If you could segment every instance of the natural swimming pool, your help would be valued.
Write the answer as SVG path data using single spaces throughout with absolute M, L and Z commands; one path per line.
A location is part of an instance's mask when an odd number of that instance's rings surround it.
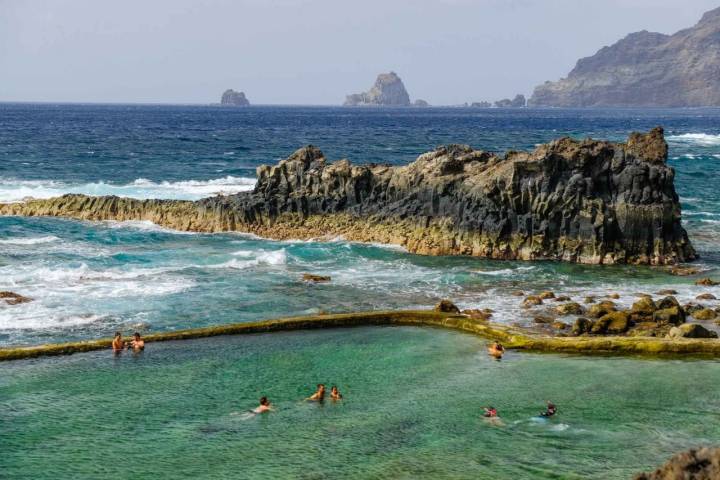
M 720 362 L 713 360 L 654 360 L 634 358 L 561 356 L 510 352 L 500 363 L 486 357 L 483 340 L 456 332 L 408 327 L 369 327 L 306 332 L 289 332 L 151 344 L 140 356 L 127 352 L 116 359 L 109 351 L 4 363 L 0 380 L 0 471 L 13 478 L 92 478 L 126 475 L 132 478 L 175 478 L 179 476 L 217 478 L 436 478 L 629 478 L 632 473 L 658 465 L 677 450 L 704 444 L 716 444 L 720 435 L 718 386 L 720 382 Z M 338 385 L 345 396 L 344 402 L 303 403 L 318 382 Z M 244 415 L 266 394 L 277 410 L 261 417 Z M 558 404 L 560 414 L 545 424 L 534 419 L 548 399 Z M 490 404 L 499 410 L 504 426 L 490 424 L 481 418 L 482 406 Z

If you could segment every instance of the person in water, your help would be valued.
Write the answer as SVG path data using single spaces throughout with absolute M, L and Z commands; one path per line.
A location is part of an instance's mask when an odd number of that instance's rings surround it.
M 326 390 L 324 384 L 319 384 L 318 383 L 316 392 L 307 399 L 307 400 L 314 401 L 320 401 L 320 402 L 324 400 L 325 390 Z
M 272 410 L 271 404 L 266 396 L 264 396 L 260 398 L 259 402 L 259 406 L 252 410 L 252 413 L 259 414 L 268 412 Z
M 498 416 L 496 408 L 491 406 L 486 406 L 488 407 L 484 407 L 484 412 L 483 416 L 487 418 L 494 418 Z
M 543 417 L 550 417 L 556 414 L 557 412 L 557 407 L 552 402 L 548 401 L 547 400 L 547 404 L 546 411 L 541 413 L 542 418 Z
M 119 353 L 122 351 L 124 344 L 121 332 L 117 331 L 119 332 L 115 332 L 115 334 L 114 338 L 112 342 L 112 348 L 115 353 Z
M 343 396 L 342 395 L 339 391 L 337 387 L 337 386 L 332 385 L 331 390 L 330 396 L 332 400 L 342 400 Z
M 498 359 L 502 358 L 503 355 L 505 351 L 504 347 L 499 343 L 497 342 L 493 342 L 488 348 L 488 354 Z
M 134 352 L 138 352 L 144 350 L 145 343 L 138 332 L 135 332 L 133 336 L 133 341 L 129 342 L 127 347 L 128 349 L 132 348 Z

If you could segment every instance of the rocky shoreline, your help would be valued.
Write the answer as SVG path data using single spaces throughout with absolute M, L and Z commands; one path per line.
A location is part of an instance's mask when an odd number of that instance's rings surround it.
M 462 145 L 449 145 L 424 154 L 408 166 L 353 165 L 345 159 L 330 164 L 319 149 L 308 145 L 274 166 L 259 166 L 254 191 L 208 198 L 199 201 L 151 200 L 71 195 L 50 199 L 0 205 L 1 215 L 54 216 L 91 220 L 146 220 L 172 229 L 201 232 L 241 231 L 273 239 L 316 239 L 342 237 L 351 241 L 376 242 L 401 245 L 413 253 L 432 255 L 469 255 L 496 259 L 555 260 L 588 264 L 637 264 L 670 265 L 695 259 L 696 254 L 681 224 L 680 204 L 674 186 L 674 170 L 666 164 L 667 148 L 661 127 L 644 134 L 632 133 L 626 143 L 564 138 L 537 147 L 533 152 L 509 152 L 503 156 Z

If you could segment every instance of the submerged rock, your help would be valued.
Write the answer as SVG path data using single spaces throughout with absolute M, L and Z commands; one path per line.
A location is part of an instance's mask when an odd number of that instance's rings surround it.
M 641 473 L 635 476 L 633 480 L 715 480 L 720 479 L 720 448 L 706 448 L 693 449 L 674 455 L 668 462 L 654 471 L 649 473 Z
M 588 316 L 595 318 L 599 318 L 609 313 L 613 312 L 617 310 L 615 303 L 611 301 L 603 301 L 596 304 L 591 305 L 588 311 Z
M 581 315 L 585 313 L 585 309 L 577 302 L 569 302 L 555 307 L 555 311 L 560 315 Z
M 716 296 L 710 293 L 702 293 L 704 294 L 697 295 L 696 298 L 698 300 L 715 300 L 717 299 Z
M 543 301 L 541 297 L 534 295 L 530 295 L 523 300 L 523 307 L 525 308 L 529 308 L 535 306 L 544 304 L 543 303 Z
M 686 317 L 685 313 L 681 307 L 677 306 L 673 306 L 668 308 L 657 310 L 652 314 L 652 319 L 655 323 L 662 324 L 668 324 L 677 325 L 681 324 L 685 321 Z
M 323 283 L 331 281 L 331 277 L 329 276 L 320 275 L 307 273 L 302 274 L 302 280 L 304 281 L 316 283 Z
M 15 305 L 25 303 L 32 301 L 32 299 L 16 293 L 8 291 L 0 291 L 0 301 L 4 301 L 7 305 Z
M 178 230 L 208 232 L 241 231 L 276 239 L 303 239 L 342 236 L 347 240 L 399 244 L 412 253 L 435 255 L 469 255 L 499 259 L 554 260 L 591 264 L 670 264 L 695 258 L 695 253 L 682 226 L 679 200 L 674 188 L 674 170 L 665 163 L 667 150 L 661 127 L 647 134 L 632 134 L 627 144 L 565 138 L 538 147 L 531 153 L 510 151 L 503 157 L 461 145 L 450 145 L 422 155 L 414 162 L 406 166 L 353 165 L 345 159 L 329 164 L 320 150 L 309 145 L 273 166 L 259 166 L 254 191 L 204 199 L 196 202 L 68 195 L 59 198 L 0 205 L 0 215 L 50 215 L 92 220 L 145 220 Z
M 704 279 L 697 280 L 694 285 L 701 286 L 715 286 L 720 285 L 720 282 L 718 282 L 709 278 L 702 278 Z
M 572 327 L 572 333 L 575 335 L 581 335 L 587 333 L 591 331 L 593 325 L 593 321 L 583 317 L 581 317 L 576 319 Z
M 712 320 L 716 319 L 718 315 L 713 309 L 707 308 L 706 308 L 693 312 L 692 316 L 694 319 L 703 321 Z

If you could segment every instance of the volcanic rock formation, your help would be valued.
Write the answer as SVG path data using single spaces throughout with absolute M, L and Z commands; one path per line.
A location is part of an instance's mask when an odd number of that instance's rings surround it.
M 249 106 L 250 104 L 249 100 L 246 97 L 244 92 L 237 92 L 231 89 L 227 89 L 223 94 L 221 98 L 221 105 L 226 106 Z
M 508 152 L 504 157 L 462 145 L 449 145 L 424 154 L 408 166 L 352 165 L 346 159 L 329 164 L 318 147 L 303 147 L 274 166 L 259 166 L 254 191 L 204 199 L 196 202 L 68 195 L 59 198 L 0 205 L 0 215 L 51 215 L 93 220 L 148 220 L 174 229 L 205 232 L 242 231 L 276 239 L 344 236 L 348 240 L 399 244 L 416 253 L 435 255 L 469 255 L 501 259 L 547 259 L 594 264 L 628 263 L 649 264 L 668 264 L 695 259 L 695 253 L 681 224 L 680 204 L 674 186 L 674 170 L 666 164 L 667 148 L 660 126 L 646 134 L 632 133 L 625 143 L 563 138 L 538 147 L 532 152 Z
M 391 71 L 391 72 L 378 75 L 374 85 L 369 91 L 357 94 L 347 95 L 344 105 L 349 106 L 371 105 L 382 106 L 410 106 L 410 98 L 401 79 L 396 73 Z
M 636 480 L 716 480 L 720 478 L 720 448 L 706 448 L 693 449 L 674 455 L 668 462 L 653 472 L 639 474 L 633 478 Z
M 537 87 L 528 104 L 533 106 L 576 107 L 605 106 L 654 106 L 677 107 L 720 106 L 720 7 L 704 14 L 700 22 L 693 27 L 668 35 L 644 31 L 633 33 L 611 46 L 602 48 L 593 56 L 581 59 L 567 77 L 556 82 L 548 82 Z

